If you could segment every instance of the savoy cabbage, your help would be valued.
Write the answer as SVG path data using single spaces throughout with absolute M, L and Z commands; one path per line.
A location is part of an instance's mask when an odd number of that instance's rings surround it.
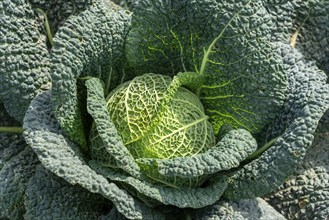
M 329 50 L 328 39 L 329 3 L 320 0 L 298 1 L 245 0 L 241 1 L 226 0 L 182 1 L 160 0 L 117 1 L 124 9 L 109 0 L 79 1 L 5 0 L 0 3 L 0 94 L 1 106 L 0 143 L 0 217 L 12 219 L 195 219 L 271 219 L 326 218 L 329 214 L 327 147 L 329 143 L 326 116 L 316 132 L 318 122 L 329 106 L 329 87 L 325 73 L 329 73 L 327 55 Z M 309 152 L 315 131 L 317 134 L 313 152 Z M 286 217 L 281 216 L 259 196 L 263 198 Z

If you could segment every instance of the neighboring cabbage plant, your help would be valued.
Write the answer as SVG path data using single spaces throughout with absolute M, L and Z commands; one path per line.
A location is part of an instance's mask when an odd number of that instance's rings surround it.
M 255 218 L 254 209 L 268 215 L 274 212 L 258 198 L 276 190 L 292 174 L 303 159 L 313 140 L 313 134 L 321 117 L 329 105 L 329 88 L 326 75 L 314 63 L 304 58 L 301 52 L 286 43 L 273 37 L 274 18 L 269 12 L 270 3 L 259 0 L 253 1 L 196 1 L 146 0 L 132 1 L 131 11 L 124 10 L 108 0 L 76 2 L 82 6 L 57 18 L 55 8 L 50 19 L 55 30 L 52 45 L 46 46 L 44 37 L 37 26 L 32 34 L 23 24 L 27 20 L 33 24 L 34 13 L 39 13 L 41 9 L 33 11 L 31 6 L 44 7 L 45 11 L 53 7 L 41 2 L 25 3 L 23 12 L 13 11 L 22 3 L 18 0 L 5 0 L 0 6 L 1 12 L 8 17 L 13 16 L 14 20 L 8 19 L 3 21 L 7 36 L 0 45 L 0 56 L 10 65 L 0 65 L 0 80 L 6 83 L 0 89 L 1 98 L 8 112 L 23 123 L 25 144 L 20 136 L 21 153 L 11 149 L 12 160 L 4 153 L 5 145 L 0 147 L 5 163 L 0 171 L 0 175 L 6 177 L 0 188 L 0 198 L 6 198 L 6 203 L 0 203 L 0 217 L 33 219 L 50 217 L 72 219 L 205 219 L 215 217 Z M 15 22 L 26 38 L 21 38 L 33 45 L 20 56 L 13 52 L 12 59 L 5 59 L 3 52 L 15 47 L 11 36 L 16 36 Z M 25 93 L 14 93 L 23 99 L 16 104 L 7 91 L 9 87 Z M 20 181 L 15 180 L 14 170 L 21 159 L 29 156 L 31 163 L 24 161 L 18 172 Z M 41 38 L 44 42 L 41 53 L 31 49 Z M 26 65 L 25 60 L 33 60 L 33 66 Z M 12 81 L 9 73 L 15 73 L 16 80 Z M 20 103 L 24 104 L 26 111 L 18 108 Z M 22 71 L 22 75 L 17 74 L 16 68 Z

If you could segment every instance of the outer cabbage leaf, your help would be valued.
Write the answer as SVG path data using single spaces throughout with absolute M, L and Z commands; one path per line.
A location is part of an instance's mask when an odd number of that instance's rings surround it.
M 26 144 L 24 140 L 21 136 L 14 135 L 0 134 L 0 205 L 0 218 L 18 219 L 22 219 L 25 211 L 24 201 L 25 191 L 29 180 L 34 174 L 35 170 L 35 166 L 39 163 L 36 156 L 30 148 Z
M 202 88 L 195 88 L 204 106 L 216 133 L 223 124 L 229 124 L 236 128 L 243 128 L 255 133 L 259 132 L 274 118 L 278 115 L 283 103 L 287 84 L 285 74 L 282 69 L 280 56 L 275 52 L 276 46 L 270 43 L 268 39 L 272 23 L 261 1 L 241 1 L 237 2 L 232 0 L 222 1 L 198 1 L 142 0 L 133 8 L 132 27 L 128 37 L 126 46 L 127 60 L 133 70 L 140 74 L 147 72 L 172 75 L 182 72 L 190 71 L 199 73 L 204 78 Z
M 273 40 L 279 40 L 286 43 L 290 43 L 301 51 L 306 59 L 315 60 L 319 68 L 323 70 L 329 75 L 329 28 L 328 24 L 329 20 L 329 2 L 325 0 L 310 0 L 306 1 L 300 0 L 287 1 L 283 0 L 276 1 L 272 0 L 266 0 L 266 7 L 271 15 L 274 23 L 272 27 L 272 36 Z
M 198 154 L 192 157 L 180 157 L 168 160 L 162 159 L 150 159 L 148 158 L 137 160 L 141 164 L 156 164 L 160 174 L 168 176 L 196 177 L 208 174 L 213 174 L 217 172 L 234 168 L 239 166 L 241 161 L 245 160 L 252 153 L 257 149 L 257 142 L 248 131 L 241 129 L 233 130 L 224 135 L 218 143 L 206 152 Z
M 130 176 L 118 170 L 112 169 L 103 165 L 91 160 L 90 164 L 93 169 L 100 174 L 105 177 L 111 180 L 127 184 L 133 187 L 132 194 L 135 190 L 142 195 L 158 201 L 166 205 L 173 205 L 182 208 L 190 207 L 191 208 L 201 208 L 214 203 L 220 198 L 227 186 L 227 178 L 225 177 L 218 178 L 211 183 L 204 187 L 196 188 L 179 187 L 175 188 L 170 187 L 162 185 L 157 182 L 153 182 L 146 178 L 142 179 L 141 180 Z
M 56 32 L 57 32 L 59 27 L 63 25 L 68 17 L 73 14 L 75 15 L 79 13 L 89 7 L 94 1 L 92 0 L 58 0 L 54 1 L 40 0 L 29 0 L 29 1 L 33 8 L 36 8 L 41 9 L 46 13 L 50 28 L 54 36 Z
M 255 199 L 241 200 L 237 202 L 222 201 L 222 200 L 211 206 L 207 207 L 203 209 L 197 210 L 192 211 L 190 215 L 192 219 L 205 220 L 234 219 L 235 220 L 250 220 L 248 219 L 257 220 L 285 220 L 286 218 L 279 213 L 273 208 L 263 200 L 259 198 Z
M 34 176 L 30 180 L 27 187 L 25 200 L 26 212 L 24 215 L 25 219 L 75 219 L 79 220 L 86 219 L 97 219 L 111 209 L 111 202 L 98 194 L 94 194 L 77 185 L 72 185 L 50 172 L 45 170 L 41 165 L 39 165 Z
M 288 45 L 282 44 L 281 49 L 281 53 L 285 63 L 285 68 L 288 73 L 289 81 L 288 95 L 283 110 L 267 131 L 267 135 L 270 139 L 277 138 L 272 146 L 258 158 L 246 165 L 232 176 L 229 186 L 224 195 L 230 199 L 251 198 L 264 195 L 273 191 L 283 183 L 286 178 L 292 175 L 298 165 L 303 159 L 307 150 L 310 146 L 313 140 L 313 134 L 321 117 L 329 106 L 329 85 L 325 84 L 326 80 L 326 75 L 316 67 L 314 63 L 306 62 L 300 52 Z
M 0 152 L 1 156 L 0 163 L 1 170 L 10 159 L 18 154 L 22 151 L 24 150 L 25 146 L 21 136 L 20 135 L 4 133 L 0 133 Z
M 329 143 L 329 135 L 328 134 L 317 134 L 315 137 L 314 143 L 307 153 L 303 162 L 298 168 L 296 172 L 281 186 L 280 186 L 276 192 L 267 196 L 267 201 L 289 219 L 327 219 L 329 216 L 329 153 L 328 149 Z
M 101 161 L 106 164 L 110 166 L 116 166 L 122 169 L 126 172 L 133 176 L 138 177 L 140 176 L 140 170 L 138 166 L 135 162 L 133 158 L 125 146 L 122 140 L 118 134 L 117 129 L 112 122 L 106 107 L 106 103 L 104 97 L 104 92 L 101 81 L 96 78 L 91 78 L 86 81 L 87 93 L 87 110 L 93 118 L 95 122 L 97 133 L 92 136 L 91 139 L 95 139 L 98 138 L 99 140 L 97 144 L 92 144 L 90 150 L 92 158 L 96 160 Z M 91 140 L 92 143 L 95 140 Z
M 60 126 L 55 118 L 50 101 L 50 92 L 45 92 L 36 96 L 28 110 L 24 119 L 24 136 L 26 141 L 32 148 L 45 168 L 49 170 L 58 176 L 63 178 L 72 185 L 78 184 L 91 192 L 100 194 L 111 201 L 117 209 L 129 219 L 163 219 L 163 216 L 154 210 L 148 208 L 140 202 L 136 200 L 125 191 L 120 189 L 113 183 L 109 183 L 106 178 L 98 174 L 89 167 L 77 146 L 63 136 Z
M 114 124 L 111 121 L 105 103 L 104 94 L 100 80 L 93 77 L 85 82 L 86 83 L 88 95 L 87 104 L 88 111 L 94 119 L 98 132 L 98 134 L 103 142 L 103 146 L 98 146 L 106 149 L 103 152 L 103 157 L 113 157 L 115 161 L 110 161 L 111 163 L 105 163 L 89 162 L 94 171 L 111 180 L 125 183 L 130 185 L 135 188 L 138 192 L 146 196 L 159 201 L 164 204 L 174 205 L 180 207 L 188 207 L 199 208 L 213 203 L 219 199 L 227 184 L 226 181 L 226 177 L 220 178 L 216 180 L 211 184 L 209 186 L 195 189 L 183 188 L 179 188 L 176 186 L 173 188 L 155 183 L 148 178 L 144 174 L 140 172 L 139 168 L 122 142 L 118 137 Z M 117 168 L 112 170 L 111 167 Z
M 48 52 L 46 46 L 45 37 L 40 31 L 40 24 L 36 21 L 36 17 L 29 3 L 24 0 L 4 0 L 0 2 L 0 21 L 1 25 L 0 34 L 0 98 L 3 102 L 9 114 L 22 123 L 25 113 L 33 97 L 39 92 L 44 90 L 50 86 Z
M 122 55 L 124 40 L 130 18 L 129 14 L 123 10 L 118 12 L 113 9 L 113 3 L 106 0 L 100 0 L 91 5 L 88 9 L 76 15 L 70 16 L 62 27 L 58 31 L 54 39 L 54 45 L 52 49 L 51 65 L 52 89 L 52 97 L 53 109 L 58 120 L 65 134 L 69 136 L 72 141 L 79 143 L 82 147 L 86 147 L 85 127 L 81 118 L 85 117 L 83 108 L 79 99 L 84 100 L 83 92 L 78 91 L 77 81 L 79 77 L 94 76 L 101 78 L 111 87 L 115 86 L 115 82 L 120 76 L 115 72 L 122 61 Z

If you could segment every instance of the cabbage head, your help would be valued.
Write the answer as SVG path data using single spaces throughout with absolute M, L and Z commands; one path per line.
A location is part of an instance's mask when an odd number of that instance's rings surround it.
M 203 153 L 214 145 L 215 141 L 214 133 L 200 101 L 196 95 L 183 87 L 178 88 L 174 95 L 167 92 L 171 82 L 170 77 L 153 74 L 145 74 L 119 86 L 119 87 L 111 92 L 107 98 L 107 106 L 111 119 L 115 125 L 124 143 L 135 158 L 150 158 L 169 159 L 177 157 L 182 157 L 193 156 L 199 153 Z
M 176 91 L 172 91 L 171 78 L 168 76 L 156 74 L 144 74 L 122 84 L 112 91 L 106 99 L 106 106 L 110 115 L 111 120 L 115 126 L 124 144 L 134 158 L 144 170 L 145 175 L 168 185 L 180 185 L 179 181 L 170 183 L 157 172 L 157 168 L 147 164 L 143 164 L 142 158 L 172 159 L 178 157 L 190 157 L 205 152 L 215 144 L 215 137 L 213 129 L 206 116 L 202 104 L 196 95 L 183 87 L 179 87 Z M 95 125 L 91 133 L 91 148 L 93 159 L 97 160 L 103 157 L 110 157 L 105 152 L 99 151 L 103 142 L 98 134 Z M 194 184 L 199 184 L 200 180 L 196 180 Z

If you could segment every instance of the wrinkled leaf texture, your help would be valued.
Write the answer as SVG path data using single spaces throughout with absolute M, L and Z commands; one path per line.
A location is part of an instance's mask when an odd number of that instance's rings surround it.
M 0 22 L 1 26 L 0 31 L 0 98 L 9 114 L 17 120 L 22 123 L 24 115 L 31 101 L 37 93 L 49 89 L 50 85 L 49 68 L 49 54 L 46 45 L 46 40 L 45 36 L 42 32 L 42 23 L 37 22 L 37 17 L 30 4 L 23 0 L 4 0 L 0 2 Z
M 243 128 L 253 133 L 259 132 L 274 118 L 278 115 L 284 101 L 287 84 L 287 78 L 282 69 L 281 57 L 275 52 L 276 45 L 270 43 L 268 37 L 272 23 L 261 1 L 251 1 L 247 0 L 237 2 L 233 0 L 221 1 L 182 1 L 160 0 L 143 0 L 138 2 L 137 6 L 133 7 L 132 28 L 128 36 L 125 49 L 128 63 L 137 74 L 152 72 L 160 74 L 174 75 L 180 72 L 193 71 L 202 75 L 205 83 L 199 88 L 192 88 L 199 90 L 198 94 L 213 125 L 216 135 L 222 125 L 229 124 L 235 128 Z M 218 40 L 207 52 L 208 48 L 217 36 Z M 206 63 L 201 62 L 205 54 L 209 54 Z
M 285 103 L 284 108 L 280 115 L 268 129 L 267 134 L 270 140 L 275 137 L 278 137 L 271 147 L 257 159 L 246 165 L 234 175 L 226 193 L 226 197 L 232 199 L 251 198 L 263 195 L 272 192 L 284 182 L 295 170 L 304 157 L 313 140 L 313 135 L 320 119 L 329 106 L 329 85 L 325 84 L 326 80 L 326 75 L 313 63 L 308 62 L 299 51 L 286 44 L 278 43 L 282 46 L 280 50 L 284 61 L 284 65 L 289 77 L 289 84 L 287 100 Z
M 84 108 L 79 101 L 85 97 L 77 97 L 84 95 L 77 89 L 77 81 L 84 77 L 91 76 L 95 76 L 100 78 L 107 82 L 114 83 L 117 78 L 121 78 L 116 72 L 116 65 L 121 62 L 122 58 L 123 45 L 125 40 L 125 36 L 130 20 L 129 12 L 121 11 L 116 11 L 111 2 L 105 0 L 101 0 L 94 3 L 91 7 L 77 15 L 70 16 L 56 34 L 50 62 L 52 63 L 50 70 L 52 81 L 52 97 L 53 109 L 57 119 L 66 135 L 86 149 L 87 141 L 85 134 L 86 130 L 83 120 L 84 116 Z

